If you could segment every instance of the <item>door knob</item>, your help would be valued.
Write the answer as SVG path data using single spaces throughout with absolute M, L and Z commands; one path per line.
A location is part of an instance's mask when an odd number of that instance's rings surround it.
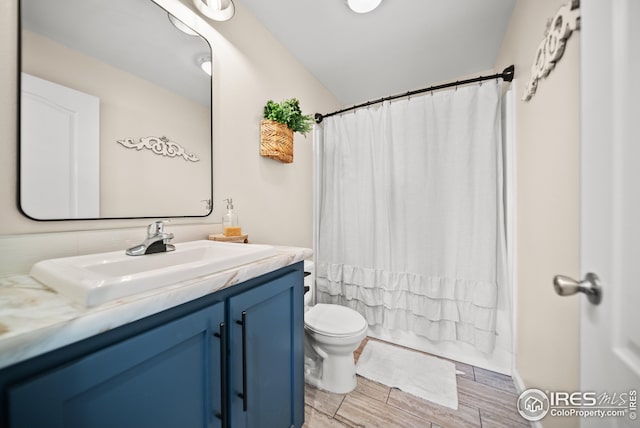
M 594 273 L 589 273 L 585 274 L 585 279 L 581 281 L 576 281 L 575 279 L 562 275 L 556 275 L 553 280 L 554 288 L 557 294 L 561 296 L 567 296 L 579 293 L 585 293 L 590 303 L 597 305 L 601 302 L 602 296 L 602 289 L 600 285 L 598 276 Z

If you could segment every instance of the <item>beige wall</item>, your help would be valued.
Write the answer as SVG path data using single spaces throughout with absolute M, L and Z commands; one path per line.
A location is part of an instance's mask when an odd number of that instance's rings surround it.
M 561 298 L 555 295 L 552 285 L 553 276 L 560 273 L 577 277 L 579 272 L 579 33 L 574 33 L 569 40 L 563 57 L 547 78 L 540 81 L 537 92 L 529 102 L 519 101 L 530 76 L 530 70 L 538 46 L 543 38 L 546 23 L 567 0 L 518 0 L 496 64 L 496 69 L 500 70 L 512 62 L 516 68 L 516 82 L 517 196 L 516 370 L 527 388 L 537 387 L 543 390 L 575 391 L 579 385 L 579 300 L 575 298 Z M 564 426 L 577 426 L 577 421 L 548 417 L 543 420 L 544 427 Z
M 312 138 L 296 134 L 293 164 L 285 164 L 259 156 L 259 124 L 264 104 L 268 99 L 299 98 L 305 113 L 333 111 L 341 105 L 307 70 L 303 68 L 240 3 L 234 18 L 228 22 L 212 24 L 216 31 L 210 31 L 210 37 L 214 56 L 213 105 L 214 147 L 214 214 L 203 219 L 174 219 L 169 227 L 175 233 L 177 241 L 205 237 L 207 232 L 218 232 L 224 198 L 233 197 L 243 230 L 249 233 L 251 241 L 311 247 L 312 243 Z M 98 251 L 123 247 L 131 236 L 122 230 L 131 228 L 143 238 L 147 220 L 122 220 L 35 222 L 21 215 L 16 205 L 16 184 L 17 2 L 12 0 L 0 2 L 0 142 L 2 153 L 0 157 L 0 274 L 25 270 L 25 260 L 66 255 L 86 251 Z M 78 234 L 68 231 L 96 231 L 106 229 L 114 230 L 104 240 L 108 245 L 77 245 Z M 33 250 L 18 254 L 13 249 L 27 244 Z M 195 235 L 189 224 L 202 225 Z M 92 234 L 84 232 L 81 240 L 90 240 Z M 42 233 L 67 231 L 52 237 Z M 162 0 L 166 4 L 175 4 L 178 0 Z M 192 7 L 186 0 L 179 8 Z
M 241 226 L 258 242 L 312 246 L 312 135 L 308 134 L 306 138 L 296 132 L 294 143 L 294 163 L 286 164 L 259 156 L 259 125 L 266 99 L 280 100 L 294 97 L 299 98 L 304 114 L 333 111 L 342 106 L 312 75 L 291 57 L 241 4 L 236 4 L 236 15 L 231 21 L 213 24 L 221 35 L 220 43 L 214 43 L 215 71 L 214 91 L 221 100 L 214 105 L 214 127 L 216 134 L 224 135 L 224 144 L 214 144 L 214 173 L 216 210 L 214 214 L 219 218 L 224 212 L 223 198 L 233 197 Z

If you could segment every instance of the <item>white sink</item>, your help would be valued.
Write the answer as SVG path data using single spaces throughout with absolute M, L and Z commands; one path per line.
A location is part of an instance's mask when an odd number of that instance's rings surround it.
M 124 297 L 157 288 L 200 277 L 276 255 L 275 247 L 265 245 L 248 245 L 205 240 L 174 244 L 176 251 L 139 256 L 127 256 L 125 250 L 112 252 L 45 260 L 37 263 L 32 267 L 30 274 L 39 281 L 87 307 L 95 306 Z

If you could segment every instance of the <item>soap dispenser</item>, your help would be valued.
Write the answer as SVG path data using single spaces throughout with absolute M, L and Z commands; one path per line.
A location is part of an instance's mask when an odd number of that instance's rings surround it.
M 233 202 L 231 198 L 223 200 L 227 202 L 227 212 L 222 216 L 223 234 L 225 236 L 241 236 L 241 227 L 239 226 L 237 213 L 234 210 Z

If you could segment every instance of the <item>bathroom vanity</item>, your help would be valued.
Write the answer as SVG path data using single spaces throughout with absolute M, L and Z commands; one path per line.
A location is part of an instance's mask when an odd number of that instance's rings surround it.
M 16 322 L 12 328 L 10 317 L 0 319 L 10 321 L 0 332 L 0 427 L 4 428 L 183 427 L 301 427 L 304 417 L 303 332 L 303 260 L 311 255 L 309 250 L 280 248 L 276 256 L 170 287 L 154 290 L 90 309 L 79 309 L 59 294 L 48 298 L 61 300 L 54 305 L 59 316 L 48 325 L 45 319 L 55 319 L 50 314 L 32 322 L 32 328 Z M 25 295 L 23 303 L 9 298 L 11 305 L 20 304 L 28 311 L 29 299 L 51 313 L 51 304 L 44 296 L 39 300 Z M 0 302 L 6 289 L 0 280 Z M 8 314 L 7 308 L 0 305 L 0 315 Z M 17 282 L 29 283 L 29 278 L 18 278 Z

